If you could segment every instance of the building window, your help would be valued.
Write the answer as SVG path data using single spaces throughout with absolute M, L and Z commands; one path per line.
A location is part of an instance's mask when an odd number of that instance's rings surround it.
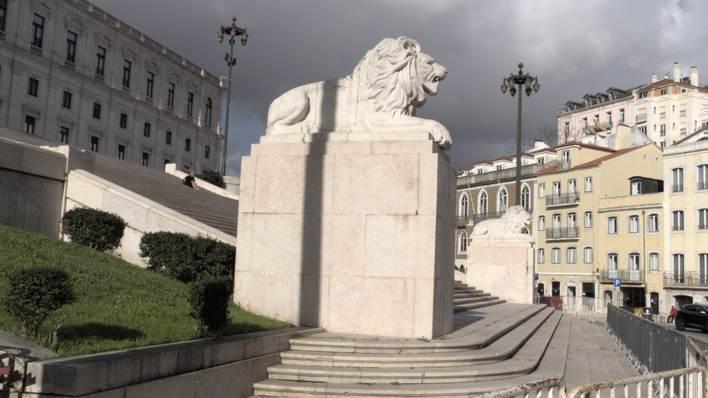
M 457 212 L 458 217 L 462 218 L 463 219 L 467 219 L 469 214 L 469 205 L 468 198 L 466 193 L 462 193 L 462 194 L 459 199 L 458 207 Z M 206 148 L 208 148 L 209 147 L 205 147 L 205 156 L 206 154 Z
M 576 180 L 574 179 L 569 179 L 568 182 L 568 193 L 571 194 L 576 193 L 577 191 L 577 187 Z
M 577 261 L 577 249 L 574 247 L 569 247 L 566 254 L 567 260 L 567 264 L 575 264 Z
M 122 84 L 124 88 L 130 88 L 131 76 L 132 66 L 132 62 L 128 60 L 124 60 L 123 67 L 123 69 Z
M 545 216 L 542 215 L 538 217 L 538 230 L 541 231 L 545 230 Z
M 95 72 L 96 76 L 100 77 L 102 78 L 105 74 L 105 66 L 106 56 L 107 50 L 103 47 L 97 45 L 96 60 L 96 68 Z
M 38 95 L 39 82 L 37 78 L 30 77 L 28 81 L 28 90 L 27 92 L 29 96 L 37 97 Z
M 630 187 L 630 193 L 632 196 L 641 195 L 642 191 L 642 186 L 641 181 L 632 181 Z
M 699 256 L 699 272 L 700 282 L 703 286 L 704 285 L 708 284 L 708 253 L 700 253 Z
M 127 128 L 128 116 L 126 113 L 121 113 L 120 116 L 120 122 L 119 120 L 120 127 L 121 129 L 125 129 Z
M 606 112 L 606 120 L 607 128 L 611 128 L 613 126 L 612 113 L 610 112 Z
M 145 122 L 144 125 L 144 137 L 150 137 L 151 133 L 151 125 L 149 122 Z
M 93 110 L 92 115 L 94 119 L 100 120 L 101 118 L 101 112 L 102 108 L 101 104 L 98 103 L 94 103 L 93 106 Z
M 165 136 L 165 144 L 167 145 L 171 145 L 172 141 L 172 132 L 168 130 L 167 129 Z
M 561 193 L 561 183 L 558 181 L 552 183 L 552 195 L 555 197 L 560 197 Z
M 645 98 L 647 97 L 647 93 L 645 90 L 644 92 L 640 92 L 639 95 L 639 99 Z
M 43 45 L 43 38 L 44 34 L 45 18 L 42 16 L 34 13 L 33 18 L 32 31 L 32 35 L 31 46 L 42 49 Z
M 0 32 L 5 32 L 6 26 L 7 6 L 7 0 L 0 0 Z
M 587 264 L 591 264 L 593 261 L 593 251 L 592 247 L 585 247 L 584 250 L 584 263 Z
M 619 110 L 619 121 L 620 123 L 624 123 L 625 119 L 625 111 L 623 108 Z
M 213 106 L 212 99 L 207 97 L 206 104 L 205 119 L 205 123 L 208 127 L 212 125 L 212 118 Z
M 528 186 L 529 185 L 523 185 L 521 193 L 521 203 L 522 207 L 526 210 L 529 211 L 531 210 L 530 197 L 530 190 Z
M 210 155 L 210 148 L 209 146 L 205 146 L 204 149 L 204 157 L 205 159 L 209 159 Z
M 545 183 L 541 183 L 539 184 L 538 185 L 538 197 L 540 198 L 544 198 L 545 196 Z
M 561 260 L 560 258 L 561 256 L 560 248 L 555 247 L 557 248 L 552 248 L 552 256 L 551 263 L 554 264 L 559 264 Z
M 90 142 L 91 146 L 91 148 L 90 148 L 92 152 L 98 152 L 99 150 L 99 137 L 95 136 L 91 136 Z
M 659 254 L 654 252 L 653 252 L 649 254 L 649 270 L 652 271 L 659 271 Z
M 708 208 L 698 209 L 698 229 L 703 230 L 704 230 L 708 229 Z
M 75 63 L 76 57 L 76 50 L 78 37 L 77 33 L 71 31 L 67 31 L 66 54 L 66 62 L 71 63 L 71 64 Z
M 672 170 L 672 192 L 683 192 L 684 190 L 684 177 L 683 168 L 675 168 L 673 169 Z
M 187 105 L 186 112 L 189 117 L 193 116 L 193 111 L 194 95 L 192 92 L 188 92 L 187 97 Z
M 584 214 L 584 227 L 587 228 L 592 228 L 593 224 L 592 212 L 588 211 L 587 210 Z
M 640 128 L 638 128 L 640 132 L 646 135 L 647 133 L 647 126 L 645 125 L 641 126 L 638 127 Z
M 480 194 L 479 201 L 479 214 L 487 214 L 488 212 L 488 197 L 487 192 L 483 190 Z
M 632 233 L 639 233 L 639 216 L 637 215 L 631 215 L 629 218 L 629 232 Z
M 168 94 L 167 105 L 169 109 L 173 109 L 174 108 L 175 90 L 175 83 L 171 82 L 169 83 Z
M 63 144 L 68 144 L 69 142 L 69 133 L 70 131 L 68 127 L 64 126 L 60 126 L 60 143 Z
M 185 140 L 185 150 L 186 152 L 190 152 L 191 150 L 191 139 L 187 138 Z
M 630 271 L 638 271 L 640 268 L 640 254 L 638 253 L 630 253 L 629 256 L 629 261 L 628 266 Z
M 71 109 L 72 105 L 72 98 L 73 96 L 71 92 L 67 91 L 63 91 L 62 103 L 62 107 L 67 109 Z
M 665 137 L 666 135 L 666 124 L 661 124 L 660 127 L 660 135 L 661 137 Z
M 681 210 L 677 210 L 672 212 L 672 230 L 675 231 L 683 231 L 684 229 L 684 212 Z
M 608 220 L 608 234 L 617 234 L 618 230 L 617 217 L 609 217 Z
M 149 165 L 149 154 L 146 152 L 142 152 L 142 166 L 148 167 Z
M 155 74 L 152 72 L 148 71 L 147 73 L 146 86 L 146 97 L 150 99 L 154 98 L 153 97 L 154 86 Z
M 563 169 L 567 169 L 571 167 L 571 165 L 570 152 L 566 150 L 561 152 L 561 168 Z
M 119 146 L 118 144 L 118 159 L 123 160 L 125 160 L 125 155 L 126 149 L 125 145 L 120 144 Z
M 608 271 L 617 271 L 618 263 L 618 257 L 616 253 L 610 253 L 608 254 L 607 265 Z
M 462 232 L 459 236 L 458 245 L 458 253 L 466 253 L 467 251 L 467 236 L 466 232 Z
M 587 192 L 592 192 L 593 188 L 593 184 L 592 177 L 589 176 L 584 178 L 584 191 Z
M 649 227 L 649 232 L 658 232 L 659 230 L 659 218 L 658 214 L 650 214 L 649 217 L 649 224 L 648 229 Z
M 552 229 L 555 230 L 561 229 L 560 228 L 561 222 L 561 215 L 559 214 L 553 214 L 552 217 Z
M 545 251 L 543 248 L 539 248 L 538 250 L 537 248 L 537 263 L 540 264 L 544 264 L 545 260 Z
M 708 189 L 708 164 L 705 164 L 697 166 L 697 189 L 700 190 L 704 190 Z
M 680 283 L 684 283 L 684 277 L 685 267 L 684 254 L 673 254 L 673 277 L 674 281 Z
M 502 187 L 499 191 L 497 205 L 497 211 L 500 212 L 505 212 L 508 208 L 508 193 L 505 187 Z
M 24 129 L 25 133 L 32 135 L 36 134 L 35 133 L 36 119 L 34 116 L 26 115 L 25 118 Z
M 576 213 L 568 213 L 567 218 L 567 227 L 570 229 L 574 229 L 577 225 L 577 218 Z

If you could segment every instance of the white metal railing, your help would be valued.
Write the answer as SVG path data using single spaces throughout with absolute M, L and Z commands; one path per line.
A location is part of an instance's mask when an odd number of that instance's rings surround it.
M 551 378 L 540 382 L 511 387 L 496 391 L 486 393 L 482 396 L 485 398 L 556 398 L 565 398 L 565 388 L 559 379 Z
M 649 398 L 660 397 L 693 398 L 701 398 L 706 396 L 706 377 L 708 370 L 700 367 L 694 367 L 675 370 L 610 381 L 587 384 L 576 388 L 567 394 L 567 398 L 598 398 L 602 396 L 617 397 L 633 397 L 640 398 L 645 397 Z

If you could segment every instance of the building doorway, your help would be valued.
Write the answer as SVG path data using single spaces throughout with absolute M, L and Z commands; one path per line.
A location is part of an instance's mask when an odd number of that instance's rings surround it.
M 595 283 L 589 282 L 583 282 L 582 285 L 582 306 L 587 307 L 589 311 L 594 311 L 596 293 L 595 295 Z
M 644 308 L 646 305 L 645 288 L 627 287 L 622 287 L 623 299 L 623 307 L 627 309 L 632 310 L 635 308 Z
M 553 281 L 552 284 L 552 296 L 559 297 L 560 295 L 560 282 L 558 281 Z
M 650 295 L 650 303 L 651 313 L 657 315 L 655 314 L 659 314 L 659 293 L 655 292 L 651 292 Z
M 682 295 L 676 295 L 678 296 L 674 296 L 676 309 L 680 309 L 683 306 L 688 304 L 692 304 L 694 299 L 690 296 Z
M 545 295 L 545 288 L 544 283 L 538 283 L 537 287 L 537 291 L 539 296 L 542 297 Z
M 572 285 L 568 285 L 567 288 L 567 295 L 566 293 L 567 299 L 567 303 L 568 307 L 573 308 L 575 308 L 576 304 L 576 286 Z
M 608 305 L 613 303 L 613 292 L 610 290 L 605 290 L 604 293 L 603 298 L 604 296 L 604 307 L 606 308 Z

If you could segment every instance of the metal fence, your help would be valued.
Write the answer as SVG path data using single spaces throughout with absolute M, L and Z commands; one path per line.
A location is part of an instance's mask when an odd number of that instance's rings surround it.
M 659 372 L 683 368 L 687 367 L 686 358 L 686 336 L 667 327 L 636 316 L 629 312 L 609 304 L 607 314 L 607 324 L 610 331 L 630 352 L 630 356 L 636 361 L 635 365 L 639 365 L 651 372 Z

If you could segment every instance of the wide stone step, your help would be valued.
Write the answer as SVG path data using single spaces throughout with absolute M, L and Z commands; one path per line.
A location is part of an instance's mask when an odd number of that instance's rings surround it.
M 478 303 L 490 301 L 499 299 L 498 297 L 489 295 L 485 295 L 487 296 L 472 297 L 462 298 L 454 298 L 454 305 L 456 306 L 464 304 Z
M 506 302 L 505 300 L 495 299 L 496 300 L 486 301 L 478 303 L 465 304 L 455 305 L 454 310 L 455 313 L 459 312 L 472 310 L 481 308 L 489 306 L 501 304 Z
M 300 365 L 342 367 L 376 368 L 399 367 L 411 368 L 430 367 L 445 367 L 465 365 L 483 362 L 487 363 L 504 360 L 512 356 L 534 333 L 554 311 L 552 308 L 546 308 L 488 346 L 480 349 L 456 352 L 408 354 L 350 353 L 303 351 L 290 351 L 281 353 L 282 365 Z
M 477 290 L 474 291 L 458 293 L 454 293 L 454 298 L 478 297 L 486 296 L 490 296 L 492 294 Z
M 445 339 L 438 339 L 431 341 L 408 340 L 392 339 L 350 338 L 338 336 L 326 337 L 317 335 L 305 338 L 290 340 L 291 350 L 305 351 L 367 353 L 414 353 L 458 351 L 484 347 L 541 311 L 547 307 L 543 305 L 530 305 L 519 310 L 509 312 L 500 310 L 498 315 L 489 317 L 462 328 L 445 337 Z

